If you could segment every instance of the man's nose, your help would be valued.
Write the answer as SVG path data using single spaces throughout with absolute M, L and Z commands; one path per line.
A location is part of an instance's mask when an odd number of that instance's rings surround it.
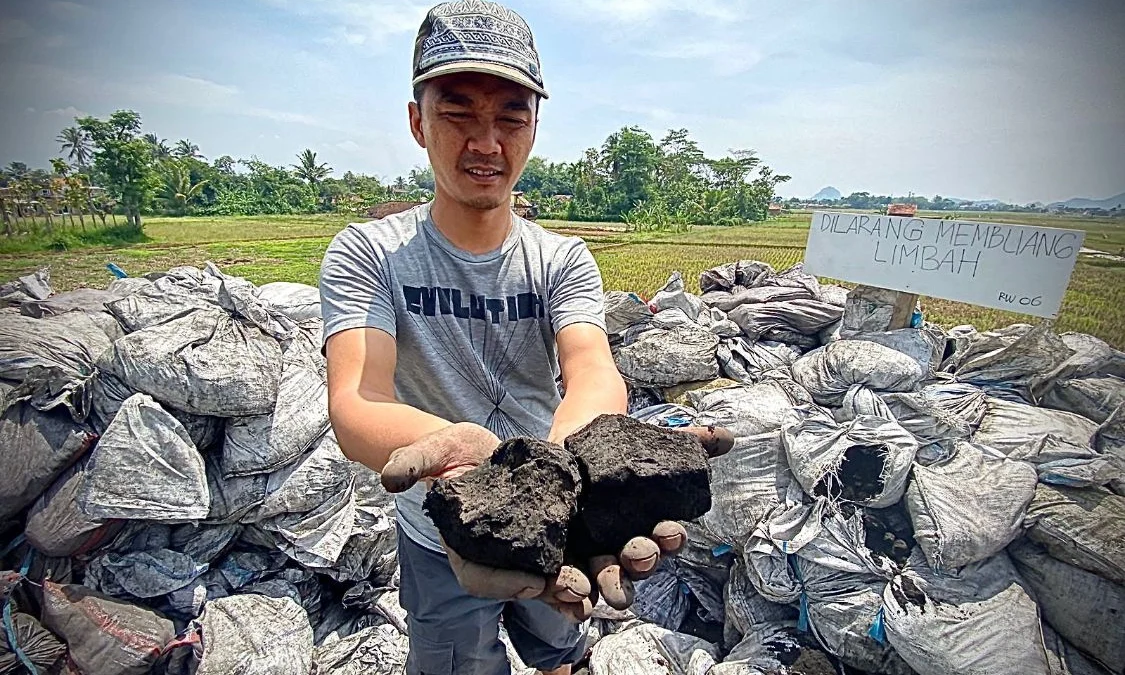
M 495 124 L 483 123 L 476 126 L 469 138 L 468 149 L 475 153 L 485 155 L 491 155 L 500 154 L 501 150 L 500 135 L 499 130 Z

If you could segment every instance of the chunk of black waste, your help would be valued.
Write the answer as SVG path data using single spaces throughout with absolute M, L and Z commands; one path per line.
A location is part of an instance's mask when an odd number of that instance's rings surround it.
M 711 507 L 710 479 L 707 453 L 696 436 L 649 424 L 621 415 L 603 415 L 566 439 L 565 446 L 577 456 L 583 479 L 583 488 L 579 499 L 578 518 L 572 530 L 571 556 L 576 560 L 599 554 L 617 554 L 632 537 L 650 535 L 657 524 L 665 520 L 690 520 L 704 515 Z
M 550 576 L 558 573 L 562 566 L 569 525 L 576 512 L 581 480 L 577 462 L 572 453 L 557 445 L 536 439 L 517 438 L 501 443 L 488 462 L 457 478 L 436 481 L 424 500 L 424 509 L 434 522 L 447 546 L 466 560 L 497 568 L 526 571 Z

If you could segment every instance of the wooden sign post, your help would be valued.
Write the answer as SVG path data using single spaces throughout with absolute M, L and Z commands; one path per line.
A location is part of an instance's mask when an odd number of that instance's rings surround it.
M 882 308 L 868 317 L 845 314 L 844 329 L 849 328 L 849 319 L 855 330 L 886 330 L 907 327 L 919 294 L 1048 318 L 1056 317 L 1084 239 L 1084 231 L 981 222 L 836 212 L 814 212 L 806 247 L 805 270 L 813 274 L 862 284 L 848 296 L 850 306 L 854 295 L 859 307 Z

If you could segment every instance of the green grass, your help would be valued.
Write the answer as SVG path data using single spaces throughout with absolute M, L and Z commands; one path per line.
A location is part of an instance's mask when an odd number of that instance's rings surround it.
M 190 244 L 199 242 L 250 241 L 332 236 L 350 222 L 363 221 L 359 217 L 342 214 L 314 214 L 310 215 L 278 216 L 195 217 L 175 218 L 154 217 L 144 219 L 144 230 L 155 244 Z
M 112 261 L 134 275 L 185 264 L 198 266 L 210 260 L 225 271 L 257 282 L 290 281 L 316 284 L 321 258 L 333 235 L 351 219 L 343 215 L 236 218 L 146 218 L 145 241 L 103 244 L 92 240 L 64 250 L 11 250 L 0 247 L 0 282 L 45 266 L 51 267 L 52 284 L 58 291 L 84 286 L 103 287 L 113 278 L 104 266 Z M 585 239 L 601 268 L 606 289 L 631 290 L 649 298 L 661 287 L 673 270 L 681 271 L 690 289 L 697 292 L 700 271 L 739 259 L 758 259 L 782 269 L 802 260 L 810 214 L 790 214 L 778 219 L 748 227 L 700 227 L 686 233 L 629 233 L 621 223 L 575 223 L 563 221 L 541 221 L 544 226 Z M 1056 325 L 1059 331 L 1079 331 L 1097 335 L 1119 348 L 1125 347 L 1125 263 L 1083 257 L 1077 264 Z M 1087 246 L 1116 254 L 1118 242 L 1125 244 L 1125 223 L 1103 219 L 1062 218 L 1037 214 L 979 214 L 993 221 L 1088 229 Z M 1034 317 L 926 297 L 922 303 L 928 319 L 948 327 L 969 322 L 984 330 L 1017 322 L 1036 322 Z
M 86 230 L 68 227 L 55 229 L 52 233 L 45 232 L 33 237 L 0 237 L 0 254 L 22 254 L 43 251 L 62 251 L 94 248 L 121 247 L 152 241 L 148 234 L 128 226 L 122 222 L 117 225 L 110 224 L 105 227 L 91 227 Z

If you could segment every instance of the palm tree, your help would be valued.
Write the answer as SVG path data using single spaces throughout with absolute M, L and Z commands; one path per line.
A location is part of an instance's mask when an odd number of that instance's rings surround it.
M 148 133 L 144 135 L 144 140 L 149 143 L 152 149 L 152 157 L 157 161 L 172 157 L 172 151 L 165 139 L 160 139 L 156 133 Z
M 67 157 L 75 162 L 81 171 L 88 167 L 92 154 L 91 142 L 89 137 L 81 128 L 72 126 L 63 129 L 56 139 L 61 145 L 61 152 L 67 153 Z
M 4 170 L 5 177 L 14 180 L 22 180 L 27 177 L 29 173 L 29 169 L 26 163 L 13 161 Z
M 299 164 L 292 165 L 298 178 L 305 180 L 311 185 L 315 185 L 332 173 L 334 170 L 325 163 L 317 164 L 317 154 L 310 149 L 305 149 L 303 152 L 298 154 Z
M 190 200 L 199 195 L 207 184 L 208 180 L 202 180 L 195 184 L 191 184 L 191 172 L 187 167 L 178 162 L 170 162 L 164 174 L 164 184 L 161 191 L 160 198 L 169 210 L 176 215 L 182 215 L 186 213 Z
M 181 139 L 176 144 L 172 152 L 173 156 L 183 159 L 189 158 L 200 159 L 204 159 L 203 155 L 199 151 L 199 146 L 192 143 L 186 139 Z

